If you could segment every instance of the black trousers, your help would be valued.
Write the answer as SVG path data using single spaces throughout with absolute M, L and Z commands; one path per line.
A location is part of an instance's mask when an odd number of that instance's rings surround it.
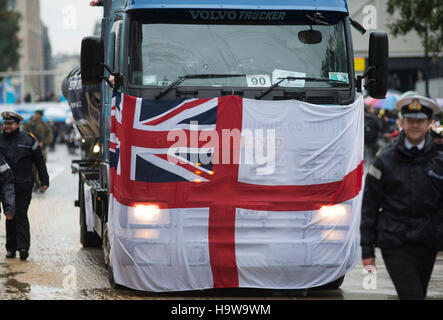
M 29 222 L 27 214 L 28 209 L 32 196 L 32 188 L 31 190 L 22 192 L 16 192 L 16 199 L 15 203 L 16 207 L 15 217 L 11 220 L 6 220 L 6 251 L 14 251 L 18 250 L 23 249 L 29 250 L 30 244 L 30 229 Z
M 381 252 L 388 272 L 393 282 L 400 300 L 421 300 L 425 299 L 429 282 L 433 269 L 436 258 L 436 251 L 427 247 L 418 245 L 404 245 L 404 246 L 388 249 L 382 249 Z

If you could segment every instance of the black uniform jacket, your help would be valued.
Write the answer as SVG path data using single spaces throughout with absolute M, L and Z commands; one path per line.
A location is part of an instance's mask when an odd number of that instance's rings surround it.
M 435 248 L 443 249 L 443 239 L 442 235 L 443 227 L 443 152 L 438 151 L 430 136 L 426 136 L 425 145 L 418 155 L 413 155 L 405 148 L 404 143 L 405 136 L 403 131 L 395 144 L 382 151 L 368 171 L 365 182 L 360 230 L 361 234 L 362 258 L 374 257 L 374 247 L 385 248 L 391 248 L 405 244 L 420 244 Z
M 34 182 L 33 171 L 32 173 L 33 163 L 35 163 L 39 176 L 42 185 L 49 186 L 49 179 L 45 163 L 43 158 L 41 149 L 37 141 L 28 133 L 20 132 L 20 128 L 8 134 L 6 133 L 0 134 L 0 151 L 11 168 L 15 179 L 15 193 L 32 190 Z
M 15 200 L 14 183 L 14 179 L 12 171 L 0 152 L 0 199 L 2 203 L 3 211 L 5 213 L 7 213 L 14 217 L 15 214 Z

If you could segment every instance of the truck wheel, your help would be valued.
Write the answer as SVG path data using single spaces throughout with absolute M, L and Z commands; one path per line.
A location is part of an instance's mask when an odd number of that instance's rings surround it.
M 339 289 L 342 284 L 344 280 L 345 276 L 343 276 L 331 282 L 321 286 L 313 288 L 311 289 L 318 290 L 335 290 Z
M 83 247 L 101 247 L 102 242 L 100 238 L 95 231 L 89 232 L 87 231 L 86 220 L 86 210 L 85 206 L 84 187 L 84 183 L 80 181 L 80 190 L 79 194 L 80 206 L 80 241 Z
M 106 266 L 106 267 L 110 266 L 110 244 L 108 234 L 108 226 L 107 222 L 104 222 L 103 225 L 103 237 L 102 242 L 103 254 L 104 262 Z
M 115 283 L 112 266 L 111 267 L 109 255 L 110 257 L 110 245 L 108 233 L 108 226 L 107 222 L 103 222 L 103 239 L 102 243 L 103 251 L 104 262 L 106 266 L 107 269 L 108 279 L 111 287 L 115 289 L 127 289 L 127 288 L 119 284 Z
M 107 267 L 108 278 L 110 285 L 113 289 L 128 289 L 128 288 L 115 282 L 114 278 L 113 271 L 112 267 L 109 264 Z

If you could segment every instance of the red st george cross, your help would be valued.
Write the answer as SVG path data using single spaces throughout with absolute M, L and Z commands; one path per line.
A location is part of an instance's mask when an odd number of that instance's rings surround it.
M 148 182 L 131 180 L 131 151 L 133 146 L 145 148 L 168 149 L 177 142 L 166 140 L 170 131 L 147 131 L 135 128 L 134 123 L 138 121 L 136 113 L 136 104 L 143 100 L 115 92 L 114 96 L 123 97 L 120 123 L 113 117 L 110 132 L 115 134 L 120 143 L 120 174 L 116 175 L 116 168 L 111 165 L 111 186 L 114 197 L 121 203 L 127 206 L 132 206 L 136 203 L 156 203 L 161 209 L 170 208 L 209 208 L 209 225 L 208 229 L 209 249 L 214 288 L 239 287 L 238 274 L 235 251 L 235 208 L 270 211 L 296 211 L 319 210 L 322 206 L 345 202 L 357 196 L 361 189 L 363 172 L 363 161 L 340 181 L 322 184 L 299 186 L 267 186 L 243 183 L 238 181 L 240 146 L 240 139 L 231 139 L 230 149 L 224 149 L 221 143 L 215 144 L 214 157 L 222 162 L 224 152 L 229 152 L 230 158 L 229 164 L 213 164 L 211 175 L 202 172 L 207 182 L 184 181 L 172 182 Z M 236 96 L 225 96 L 218 99 L 215 130 L 219 137 L 223 136 L 222 129 L 242 131 L 242 109 L 243 99 Z M 153 121 L 146 122 L 145 125 L 156 125 L 170 119 L 181 112 L 194 108 L 210 100 L 196 99 L 158 117 Z M 195 171 L 195 168 L 186 164 L 178 164 L 183 167 Z M 187 128 L 188 142 L 193 132 Z M 110 142 L 110 149 L 116 149 L 115 142 Z M 199 142 L 198 147 L 207 146 L 207 142 Z M 166 154 L 157 156 L 166 160 Z

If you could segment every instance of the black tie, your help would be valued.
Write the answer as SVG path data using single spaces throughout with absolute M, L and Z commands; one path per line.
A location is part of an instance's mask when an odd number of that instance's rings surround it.
M 411 154 L 415 156 L 419 154 L 420 153 L 420 149 L 419 151 L 418 147 L 415 146 L 411 148 L 410 147 L 409 151 Z

